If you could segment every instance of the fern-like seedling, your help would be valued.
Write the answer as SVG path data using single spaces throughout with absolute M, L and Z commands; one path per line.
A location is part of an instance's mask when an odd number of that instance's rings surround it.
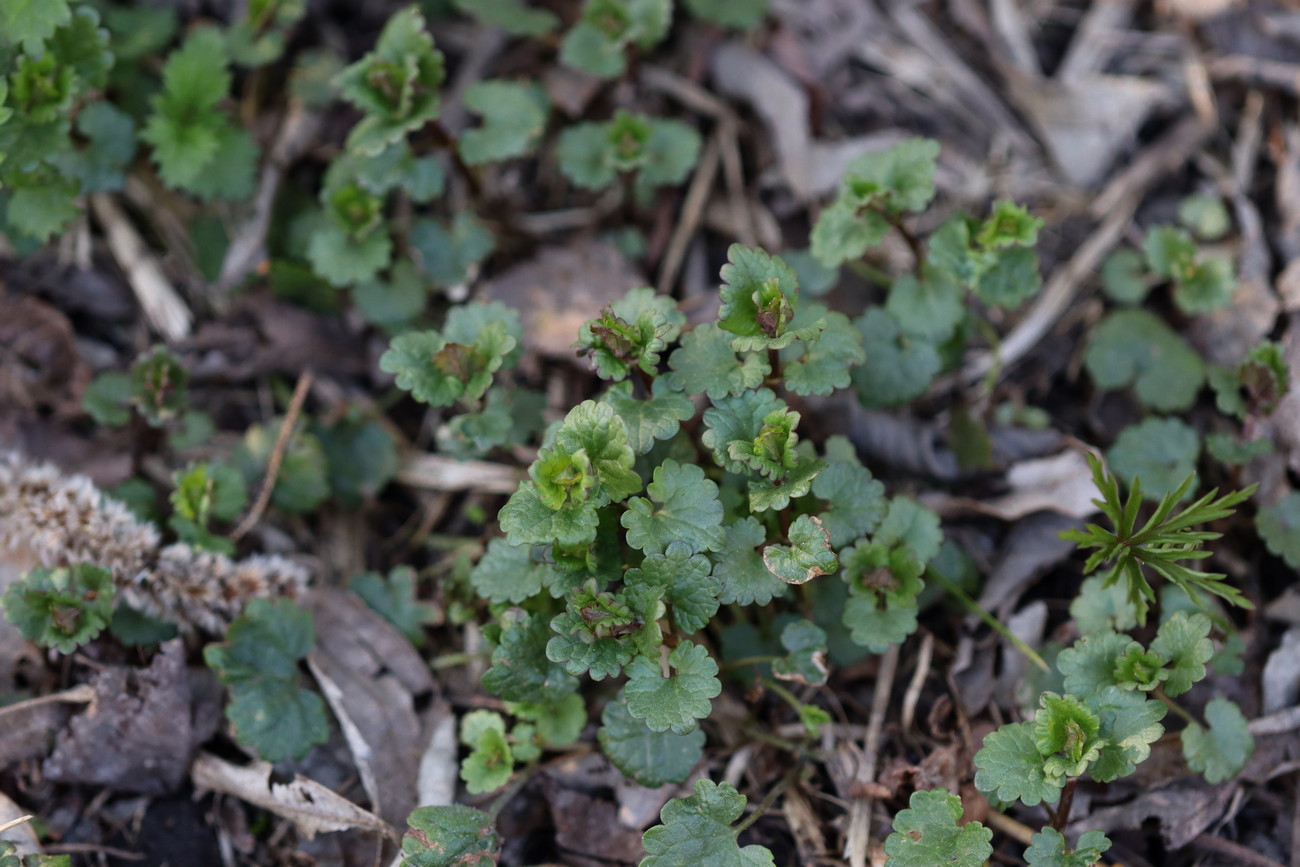
M 1100 460 L 1089 454 L 1088 461 L 1102 498 L 1093 501 L 1112 523 L 1112 530 L 1088 523 L 1084 530 L 1063 531 L 1060 538 L 1075 542 L 1080 549 L 1097 549 L 1086 562 L 1085 569 L 1090 573 L 1105 564 L 1110 564 L 1102 586 L 1110 586 L 1122 580 L 1126 582 L 1128 602 L 1133 606 L 1139 622 L 1143 623 L 1155 593 L 1144 571 L 1145 567 L 1175 584 L 1195 600 L 1199 591 L 1211 593 L 1234 605 L 1250 609 L 1254 606 L 1237 589 L 1223 582 L 1224 574 L 1203 572 L 1183 565 L 1178 561 L 1205 559 L 1211 553 L 1201 548 L 1204 543 L 1222 537 L 1221 533 L 1195 529 L 1199 526 L 1234 514 L 1234 507 L 1252 495 L 1257 485 L 1218 497 L 1217 489 L 1210 491 L 1174 515 L 1174 507 L 1193 485 L 1195 476 L 1189 476 L 1176 489 L 1165 494 L 1145 524 L 1138 526 L 1138 514 L 1142 501 L 1141 480 L 1135 478 L 1126 500 L 1121 499 L 1118 480 L 1104 468 Z

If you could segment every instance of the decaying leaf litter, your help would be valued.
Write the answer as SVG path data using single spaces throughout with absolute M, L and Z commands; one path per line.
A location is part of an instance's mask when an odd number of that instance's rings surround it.
M 845 433 L 879 477 L 937 510 L 986 575 L 976 601 L 1032 647 L 1071 639 L 1081 564 L 1056 534 L 1092 517 L 1090 480 L 1077 443 L 1109 446 L 1138 413 L 1125 399 L 1093 389 L 1083 371 L 1083 338 L 1103 316 L 1096 273 L 1117 245 L 1141 241 L 1137 226 L 1168 221 L 1187 194 L 1211 191 L 1229 204 L 1235 230 L 1224 243 L 1241 264 L 1233 305 L 1184 324 L 1183 334 L 1208 361 L 1233 365 L 1264 336 L 1281 339 L 1293 373 L 1300 133 L 1293 122 L 1300 43 L 1294 12 L 1264 3 L 1082 6 L 963 0 L 935 8 L 843 0 L 774 1 L 769 21 L 753 36 L 682 26 L 613 98 L 699 125 L 707 144 L 691 178 L 627 221 L 644 232 L 645 254 L 628 257 L 600 231 L 624 216 L 607 195 L 566 198 L 556 180 L 487 172 L 481 182 L 518 216 L 501 257 L 451 290 L 510 303 L 525 316 L 524 365 L 560 413 L 594 388 L 571 346 L 581 324 L 636 285 L 659 285 L 697 323 L 714 312 L 718 267 L 730 242 L 799 248 L 852 158 L 923 133 L 942 142 L 937 179 L 943 209 L 981 212 L 990 198 L 1012 198 L 1042 217 L 1043 292 L 1003 330 L 997 350 L 975 353 L 935 384 L 910 415 L 806 403 L 804 429 L 816 438 Z M 412 806 L 475 801 L 457 788 L 456 720 L 497 702 L 478 686 L 487 663 L 476 622 L 459 619 L 450 576 L 486 544 L 474 512 L 493 514 L 532 456 L 468 466 L 429 452 L 431 429 L 407 406 L 380 416 L 404 447 L 393 485 L 350 508 L 331 506 L 307 519 L 285 517 L 269 504 L 240 543 L 240 555 L 282 554 L 310 572 L 317 641 L 305 665 L 329 709 L 329 744 L 274 770 L 246 762 L 221 731 L 221 686 L 177 638 L 151 659 L 107 642 L 58 663 L 0 627 L 0 687 L 24 699 L 0 708 L 3 795 L 42 820 L 39 840 L 22 824 L 5 834 L 81 863 L 376 863 L 387 858 Z M 311 140 L 328 140 L 332 114 L 304 115 L 268 117 L 260 206 L 231 216 L 235 238 L 216 282 L 199 277 L 181 209 L 143 163 L 120 195 L 96 194 L 66 241 L 32 257 L 5 256 L 0 442 L 110 488 L 136 474 L 165 487 L 172 473 L 126 436 L 90 426 L 79 399 L 94 372 L 126 368 L 140 348 L 165 340 L 189 372 L 194 400 L 222 423 L 212 448 L 228 447 L 251 422 L 265 424 L 270 440 L 295 382 L 316 415 L 340 417 L 387 386 L 375 363 L 387 340 L 348 314 L 321 314 L 271 296 L 264 285 L 227 292 L 257 267 L 282 175 L 313 159 Z M 706 757 L 685 784 L 645 790 L 619 775 L 590 743 L 551 758 L 513 785 L 499 820 L 503 863 L 634 863 L 662 807 L 706 778 L 735 785 L 754 806 L 779 789 L 777 801 L 741 838 L 771 848 L 779 863 L 884 864 L 883 838 L 913 789 L 947 788 L 1002 838 L 1027 843 L 1032 828 L 993 810 L 971 785 L 971 758 L 986 733 L 1019 712 L 1013 696 L 1030 671 L 1023 655 L 962 608 L 936 606 L 902 648 L 832 671 L 827 687 L 794 686 L 832 712 L 805 777 L 791 777 L 789 755 L 755 734 L 755 718 L 779 737 L 797 737 L 799 721 L 754 684 L 732 683 L 715 699 Z M 1244 529 L 1220 542 L 1215 561 L 1259 606 L 1241 619 L 1246 665 L 1240 676 L 1214 675 L 1198 701 L 1225 694 L 1244 708 L 1258 746 L 1240 775 L 1213 787 L 1188 772 L 1175 743 L 1162 739 L 1134 777 L 1076 792 L 1071 836 L 1100 827 L 1114 839 L 1110 864 L 1300 864 L 1295 794 L 1298 611 L 1287 569 Z M 463 91 L 487 74 L 533 74 L 575 117 L 609 94 L 529 47 L 461 18 L 432 25 L 451 62 L 453 96 L 442 122 L 455 134 L 468 124 Z M 409 563 L 419 569 L 418 595 L 433 607 L 415 627 L 422 647 L 342 589 L 355 574 Z M 1279 448 L 1242 465 L 1233 487 L 1260 482 L 1259 505 L 1285 502 L 1297 458 L 1294 390 L 1255 423 Z M 971 473 L 952 434 L 954 409 L 997 402 L 1043 407 L 1051 431 L 1029 432 L 1014 423 L 989 429 L 990 463 Z M 880 250 L 880 268 L 896 273 L 911 267 L 908 246 L 895 237 Z M 870 289 L 845 272 L 844 304 Z M 371 42 L 390 8 L 363 17 Z M 786 562 L 813 578 L 820 565 Z

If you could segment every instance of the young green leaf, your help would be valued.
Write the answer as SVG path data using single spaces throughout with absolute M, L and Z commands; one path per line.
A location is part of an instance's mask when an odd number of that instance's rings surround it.
M 898 323 L 903 332 L 937 343 L 949 339 L 966 316 L 963 288 L 953 274 L 946 269 L 927 267 L 923 282 L 910 272 L 899 275 L 890 287 L 885 309 Z
M 658 295 L 652 288 L 644 287 L 631 290 L 622 298 L 608 306 L 599 318 L 587 321 L 581 326 L 576 346 L 580 356 L 590 355 L 596 372 L 603 378 L 617 382 L 627 378 L 635 369 L 653 377 L 657 372 L 661 352 L 678 337 L 686 319 L 669 296 Z
M 6 0 L 0 7 L 0 29 L 8 41 L 21 44 L 26 54 L 38 58 L 43 54 L 45 40 L 49 39 L 57 28 L 69 22 L 72 14 L 67 0 Z
M 627 427 L 630 443 L 635 453 L 641 455 L 650 451 L 656 440 L 667 440 L 672 438 L 680 428 L 682 422 L 694 417 L 695 404 L 683 393 L 674 389 L 665 376 L 655 379 L 649 399 L 637 399 L 630 384 L 625 382 L 614 385 L 602 399 L 611 406 Z
M 1100 722 L 1097 716 L 1075 696 L 1046 692 L 1040 696 L 1040 705 L 1033 720 L 1033 733 L 1036 746 L 1043 759 L 1043 770 L 1047 775 L 1057 777 L 1079 777 L 1099 756 L 1104 743 L 1098 737 Z
M 1196 193 L 1185 198 L 1179 203 L 1178 214 L 1179 222 L 1192 231 L 1201 241 L 1217 241 L 1232 229 L 1232 221 L 1222 198 L 1217 195 L 1206 193 Z
M 231 701 L 225 713 L 234 728 L 236 737 L 266 761 L 277 762 L 291 757 L 300 758 L 314 745 L 327 740 L 329 728 L 322 696 L 298 686 L 298 666 L 311 650 L 316 639 L 311 614 L 290 600 L 253 599 L 244 614 L 231 623 L 224 643 L 208 645 L 203 651 L 206 663 L 231 690 Z
M 503 616 L 503 629 L 497 646 L 492 655 L 492 664 L 481 680 L 484 688 L 508 701 L 526 702 L 542 704 L 558 702 L 577 690 L 577 680 L 566 672 L 563 665 L 550 661 L 546 654 L 547 644 L 552 636 L 547 617 L 539 614 L 529 614 L 516 610 Z
M 1102 630 L 1085 635 L 1071 647 L 1063 650 L 1058 657 L 1057 666 L 1064 678 L 1064 688 L 1068 693 L 1084 696 L 1092 695 L 1109 686 L 1119 686 L 1119 681 L 1116 674 L 1116 664 L 1131 650 L 1142 651 L 1141 645 L 1128 636 L 1108 630 Z
M 721 523 L 723 512 L 716 484 L 705 477 L 704 469 L 692 464 L 680 464 L 670 458 L 654 470 L 653 481 L 646 487 L 650 498 L 636 497 L 628 501 L 628 509 L 620 520 L 627 533 L 627 544 L 646 553 L 664 553 L 671 543 L 679 541 L 685 543 L 693 553 L 720 549 L 723 542 Z
M 811 493 L 828 504 L 828 509 L 820 514 L 823 526 L 830 535 L 832 547 L 842 549 L 876 529 L 884 519 L 888 509 L 884 486 L 869 470 L 862 466 L 849 446 L 851 459 L 837 459 L 832 453 L 832 439 L 847 444 L 843 437 L 832 437 L 827 443 L 828 468 L 814 479 Z
M 1116 389 L 1133 385 L 1140 401 L 1148 408 L 1159 411 L 1180 411 L 1191 407 L 1204 380 L 1204 365 L 1199 355 L 1159 318 L 1145 310 L 1131 309 L 1114 312 L 1097 327 L 1090 340 L 1083 363 L 1099 388 Z
M 1129 647 L 1116 662 L 1114 676 L 1119 686 L 1124 689 L 1134 689 L 1146 692 L 1150 692 L 1160 687 L 1170 674 L 1169 670 L 1164 667 L 1164 660 L 1159 653 L 1152 651 L 1145 651 L 1135 644 Z
M 720 582 L 719 601 L 726 604 L 736 603 L 743 605 L 757 604 L 766 605 L 776 596 L 783 594 L 787 585 L 766 568 L 758 549 L 766 539 L 765 530 L 755 517 L 746 517 L 724 528 L 723 546 L 714 554 L 713 576 Z
M 1214 647 L 1208 636 L 1212 626 L 1210 618 L 1202 613 L 1188 614 L 1180 611 L 1161 624 L 1157 636 L 1151 643 L 1151 650 L 1162 658 L 1169 672 L 1163 688 L 1166 695 L 1173 697 L 1183 694 L 1206 676 L 1205 664 L 1214 654 Z
M 662 824 L 649 829 L 643 836 L 643 844 L 648 855 L 638 867 L 671 867 L 706 864 L 722 867 L 773 867 L 773 856 L 769 850 L 759 845 L 751 845 L 741 848 L 737 841 L 738 832 L 731 827 L 744 811 L 746 800 L 730 783 L 715 784 L 707 779 L 696 780 L 693 796 L 671 799 L 660 813 Z
M 1271 553 L 1282 558 L 1293 569 L 1300 568 L 1300 492 L 1292 492 L 1277 503 L 1260 509 L 1256 519 L 1256 530 L 1260 538 Z
M 825 659 L 827 650 L 826 645 L 827 637 L 824 630 L 807 620 L 797 620 L 788 624 L 781 632 L 781 642 L 788 655 L 773 662 L 773 673 L 777 678 L 796 681 L 810 685 L 823 685 L 827 682 L 828 671 Z
M 977 769 L 975 784 L 983 793 L 994 794 L 1002 801 L 1019 800 L 1028 807 L 1044 802 L 1051 804 L 1058 800 L 1065 780 L 1063 776 L 1046 773 L 1044 759 L 1035 740 L 1033 721 L 1004 725 L 984 738 L 982 747 L 975 755 L 974 762 Z
M 715 461 L 728 472 L 744 475 L 749 467 L 751 459 L 757 460 L 758 456 L 754 454 L 757 442 L 764 433 L 768 417 L 778 422 L 788 421 L 790 416 L 797 420 L 798 414 L 789 412 L 785 403 L 770 389 L 762 388 L 715 400 L 714 405 L 703 413 L 704 431 L 701 435 L 701 443 L 712 450 Z M 793 422 L 785 429 L 786 441 L 781 443 L 784 460 L 787 443 L 792 456 L 794 443 L 787 442 L 793 434 Z M 774 443 L 777 432 L 772 424 L 773 430 L 768 431 L 762 445 Z M 738 448 L 733 455 L 732 444 Z
M 494 830 L 495 821 L 493 817 L 476 809 L 459 805 L 420 807 L 408 816 L 409 829 L 403 837 L 401 847 L 404 865 L 408 867 L 489 867 L 497 863 L 498 838 Z
M 1107 459 L 1113 471 L 1131 488 L 1137 478 L 1141 477 L 1143 490 L 1147 500 L 1157 500 L 1169 491 L 1176 489 L 1185 478 L 1194 474 L 1201 447 L 1199 434 L 1192 428 L 1177 418 L 1162 418 L 1151 416 L 1137 424 L 1124 429 L 1107 453 Z M 1195 482 L 1185 495 L 1190 495 L 1195 487 Z
M 154 157 L 164 181 L 170 186 L 188 188 L 213 166 L 217 157 L 227 120 L 216 105 L 229 91 L 232 80 L 222 36 L 215 27 L 202 27 L 192 32 L 181 47 L 170 55 L 163 69 L 163 91 L 151 101 L 153 111 L 141 133 L 141 139 L 154 147 Z
M 978 822 L 970 822 L 963 826 L 957 824 L 963 813 L 961 799 L 943 790 L 938 789 L 930 791 L 916 791 L 910 797 L 909 808 L 897 814 L 893 822 L 894 832 L 885 840 L 884 849 L 894 867 L 931 867 L 940 863 L 954 867 L 980 867 L 992 856 L 992 831 Z
M 838 389 L 846 388 L 851 384 L 850 370 L 866 360 L 861 333 L 844 314 L 828 310 L 820 304 L 808 304 L 795 316 L 796 327 L 805 316 L 812 321 L 824 323 L 824 329 L 818 337 L 809 341 L 797 341 L 783 351 L 783 370 L 787 389 L 797 395 L 827 395 Z
M 621 772 L 641 785 L 653 788 L 669 783 L 682 783 L 701 759 L 705 738 L 703 730 L 697 727 L 685 735 L 668 731 L 653 731 L 644 721 L 633 716 L 627 707 L 625 697 L 621 693 L 606 704 L 601 718 L 602 726 L 597 735 L 601 750 Z
M 625 574 L 626 585 L 651 584 L 664 588 L 663 600 L 671 606 L 675 624 L 682 634 L 690 634 L 704 628 L 719 608 L 718 595 L 721 583 L 710 574 L 712 565 L 704 555 L 693 552 L 689 544 L 681 541 L 674 541 L 668 545 L 664 553 L 649 553 L 638 567 L 628 570 Z
M 483 794 L 500 788 L 508 782 L 513 772 L 515 758 L 506 739 L 505 722 L 500 713 L 484 710 L 477 710 L 465 715 L 461 721 L 460 741 L 470 747 L 472 751 L 461 764 L 460 777 L 466 784 L 467 791 L 472 794 Z
M 1102 265 L 1100 275 L 1104 292 L 1115 302 L 1126 305 L 1140 305 L 1145 299 L 1150 289 L 1141 255 L 1134 249 L 1126 247 L 1114 252 L 1105 259 Z
M 768 570 L 788 584 L 802 584 L 819 575 L 832 574 L 839 566 L 838 559 L 831 548 L 830 535 L 819 518 L 801 514 L 794 522 L 790 530 L 790 546 L 780 545 L 769 545 L 763 549 L 763 561 Z
M 537 595 L 549 581 L 554 571 L 549 565 L 534 558 L 529 547 L 511 545 L 503 539 L 498 538 L 489 541 L 484 555 L 470 573 L 469 579 L 476 592 L 483 598 L 496 604 L 505 603 L 517 604 Z
M 721 685 L 717 678 L 718 667 L 706 649 L 687 640 L 680 643 L 667 657 L 667 666 L 674 672 L 665 678 L 658 663 L 639 655 L 627 666 L 628 680 L 625 690 L 628 710 L 634 717 L 645 720 L 648 727 L 655 732 L 670 731 L 676 734 L 686 734 L 695 729 L 697 720 L 706 718 L 712 710 L 711 699 L 721 693 Z
M 643 49 L 651 48 L 663 39 L 671 22 L 672 0 L 586 0 L 580 21 L 566 33 L 561 45 L 560 59 L 565 64 L 603 78 L 611 78 L 622 74 L 626 68 L 625 50 L 633 44 Z
M 424 627 L 437 619 L 436 611 L 430 604 L 418 601 L 416 593 L 416 572 L 408 566 L 397 566 L 390 570 L 386 577 L 376 572 L 365 572 L 354 577 L 349 583 L 349 589 L 356 594 L 373 610 L 394 626 L 416 647 L 424 646 L 426 639 Z
M 1209 784 L 1215 785 L 1230 779 L 1240 772 L 1254 752 L 1254 740 L 1247 727 L 1247 721 L 1236 703 L 1223 697 L 1216 697 L 1207 704 L 1204 714 L 1209 727 L 1208 732 L 1197 723 L 1192 723 L 1182 732 L 1183 754 L 1192 770 L 1202 774 Z
M 1132 773 L 1138 765 L 1149 757 L 1151 744 L 1162 736 L 1164 729 L 1160 722 L 1168 710 L 1162 702 L 1148 699 L 1144 693 L 1115 686 L 1108 686 L 1088 695 L 1086 702 L 1100 721 L 1099 735 L 1102 742 L 1100 753 L 1090 769 L 1092 777 L 1101 783 L 1109 782 Z
M 673 386 L 691 395 L 705 393 L 715 402 L 730 395 L 736 395 L 756 388 L 771 371 L 765 355 L 751 352 L 741 353 L 739 357 L 731 345 L 731 337 L 716 324 L 711 322 L 702 324 L 682 336 L 678 350 L 674 350 L 669 359 L 670 374 L 668 378 Z
M 319 440 L 313 435 L 302 430 L 295 430 L 290 436 L 276 475 L 271 501 L 275 507 L 291 514 L 303 514 L 316 509 L 329 495 L 328 470 L 324 453 Z M 261 481 L 265 476 L 278 436 L 279 422 L 266 425 L 256 424 L 249 427 L 234 454 L 234 461 L 250 484 Z
M 511 546 L 557 544 L 564 547 L 584 546 L 596 539 L 599 516 L 595 503 L 590 501 L 557 511 L 543 501 L 533 481 L 524 481 L 497 514 L 497 520 L 507 535 L 507 541 Z
M 1070 850 L 1063 835 L 1055 829 L 1048 827 L 1034 834 L 1025 855 L 1026 867 L 1092 867 L 1111 846 L 1111 842 L 1102 831 L 1088 831 L 1081 835 L 1075 848 Z
M 782 478 L 751 478 L 748 484 L 749 506 L 752 512 L 785 509 L 793 499 L 805 496 L 811 489 L 812 484 L 817 476 L 827 465 L 825 461 L 800 456 L 795 464 L 787 470 Z
M 555 633 L 546 646 L 546 657 L 554 662 L 563 663 L 566 671 L 573 675 L 589 674 L 594 681 L 617 676 L 636 654 L 652 651 L 659 646 L 662 636 L 658 623 L 667 608 L 662 600 L 664 587 L 650 584 L 628 586 L 618 594 L 597 591 L 594 579 L 569 593 L 567 609 L 551 620 L 550 628 Z
M 852 371 L 851 379 L 864 406 L 868 408 L 894 406 L 907 402 L 923 393 L 940 369 L 941 361 L 935 344 L 924 337 L 906 334 L 899 323 L 888 311 L 875 307 L 853 322 L 863 335 L 867 360 Z
M 459 343 L 436 331 L 412 332 L 395 337 L 380 360 L 380 369 L 396 375 L 398 387 L 411 392 L 417 400 L 435 406 L 447 406 L 459 400 L 472 402 L 480 399 L 491 384 L 495 373 L 517 346 L 516 338 L 509 333 L 509 326 L 506 322 L 493 321 L 484 325 L 470 343 Z
M 347 141 L 347 149 L 365 154 L 376 154 L 436 117 L 440 109 L 440 89 L 445 77 L 443 55 L 434 46 L 432 37 L 426 32 L 424 17 L 415 5 L 395 13 L 386 24 L 373 50 L 338 74 L 336 83 L 344 97 L 364 112 L 366 116 L 352 129 Z
M 732 348 L 740 352 L 784 348 L 796 340 L 811 340 L 817 337 L 825 326 L 825 321 L 817 321 L 799 328 L 793 327 L 792 323 L 798 304 L 797 274 L 782 260 L 761 250 L 734 244 L 728 249 L 728 263 L 722 267 L 721 307 L 718 315 L 720 328 L 733 334 Z
M 876 531 L 873 541 L 880 544 L 905 547 L 913 553 L 921 564 L 927 563 L 937 555 L 943 540 L 943 536 L 938 515 L 914 499 L 900 496 L 891 499 L 888 512 Z
M 534 148 L 544 132 L 549 105 L 545 92 L 538 85 L 496 80 L 476 82 L 465 90 L 463 100 L 466 107 L 484 118 L 483 126 L 463 131 L 457 147 L 466 163 L 472 165 L 500 161 L 524 155 Z
M 9 585 L 0 601 L 6 619 L 18 627 L 24 637 L 40 645 L 67 654 L 95 638 L 109 625 L 113 611 L 114 588 L 112 576 L 107 570 L 88 563 L 74 563 L 67 567 L 52 568 L 36 567 Z

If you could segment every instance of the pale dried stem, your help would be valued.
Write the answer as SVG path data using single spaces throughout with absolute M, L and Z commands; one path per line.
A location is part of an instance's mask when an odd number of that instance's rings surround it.
M 189 336 L 192 325 L 192 313 L 164 273 L 158 261 L 124 213 L 106 193 L 95 193 L 88 196 L 91 210 L 103 228 L 109 249 L 125 276 L 151 326 L 170 343 Z
M 305 370 L 299 377 L 294 393 L 279 430 L 273 450 L 269 458 L 265 477 L 257 499 L 249 513 L 230 535 L 231 540 L 238 540 L 248 533 L 258 522 L 269 504 L 279 470 L 289 443 L 290 436 L 300 414 L 314 376 L 310 370 Z
M 875 781 L 878 761 L 879 740 L 897 668 L 899 656 L 899 645 L 892 645 L 881 657 L 874 690 L 870 716 L 864 740 L 863 754 L 853 783 L 864 788 Z M 849 859 L 851 867 L 866 867 L 867 853 L 870 841 L 870 819 L 875 799 L 867 795 L 855 796 L 850 805 L 848 830 L 846 836 L 844 855 Z

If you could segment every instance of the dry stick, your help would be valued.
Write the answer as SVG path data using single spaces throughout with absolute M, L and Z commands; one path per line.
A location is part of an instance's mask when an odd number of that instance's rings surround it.
M 676 280 L 690 242 L 694 236 L 706 203 L 714 184 L 720 159 L 719 135 L 715 133 L 710 139 L 697 165 L 696 172 L 682 206 L 681 216 L 665 253 L 657 288 L 659 294 L 668 294 Z
M 278 191 L 285 172 L 312 144 L 321 125 L 321 115 L 308 110 L 299 102 L 292 102 L 271 146 L 268 159 L 262 169 L 251 215 L 239 228 L 230 243 L 215 288 L 224 292 L 239 284 L 265 256 L 265 241 Z
M 875 781 L 880 735 L 897 667 L 899 655 L 899 645 L 893 645 L 882 655 L 873 695 L 870 718 L 864 741 L 863 756 L 853 783 L 865 786 Z M 855 796 L 850 804 L 849 821 L 844 854 L 849 859 L 851 867 L 865 867 L 870 836 L 870 820 L 874 799 L 869 795 Z
M 1007 335 L 996 352 L 983 352 L 971 359 L 957 377 L 949 377 L 937 384 L 934 391 L 946 391 L 960 384 L 976 383 L 996 367 L 1004 373 L 1027 354 L 1046 334 L 1070 305 L 1081 286 L 1096 270 L 1104 257 L 1119 240 L 1146 192 L 1159 178 L 1183 164 L 1215 130 L 1196 118 L 1188 118 L 1152 145 L 1101 192 L 1090 209 L 1093 216 L 1103 221 L 1067 263 L 1055 272 L 1025 318 Z
M 1193 840 L 1193 844 L 1230 859 L 1235 863 L 1247 867 L 1286 867 L 1280 863 L 1246 846 L 1210 834 L 1202 833 Z
M 169 342 L 183 339 L 189 335 L 192 324 L 191 311 L 163 272 L 157 260 L 126 216 L 110 196 L 103 193 L 94 193 L 89 196 L 90 208 L 104 230 L 110 251 L 123 271 L 151 326 Z
M 249 513 L 230 535 L 232 541 L 240 539 L 255 526 L 269 504 L 281 463 L 287 448 L 291 433 L 300 414 L 313 378 L 312 370 L 306 369 L 300 376 L 285 417 L 282 422 L 267 468 L 262 487 L 257 499 Z
M 930 672 L 934 645 L 934 635 L 926 630 L 923 634 L 916 668 L 904 695 L 901 716 L 901 730 L 906 733 L 911 727 L 914 717 L 916 707 L 926 680 Z

